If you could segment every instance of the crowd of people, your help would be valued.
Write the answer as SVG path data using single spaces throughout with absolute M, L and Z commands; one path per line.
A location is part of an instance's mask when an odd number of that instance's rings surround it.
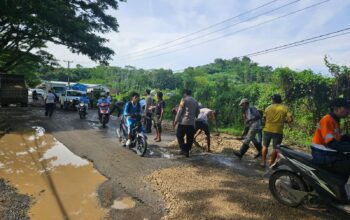
M 242 145 L 239 151 L 235 151 L 234 155 L 240 159 L 246 154 L 252 142 L 257 151 L 255 158 L 261 157 L 260 166 L 265 168 L 269 147 L 272 141 L 272 150 L 269 165 L 271 166 L 275 162 L 277 155 L 276 147 L 282 143 L 283 139 L 283 132 L 285 124 L 290 125 L 293 121 L 292 115 L 288 108 L 282 103 L 282 97 L 278 94 L 274 94 L 271 98 L 271 104 L 264 110 L 259 110 L 250 103 L 248 99 L 244 98 L 239 102 L 243 115 L 244 129 L 241 135 Z M 350 175 L 350 141 L 350 137 L 341 133 L 340 119 L 348 117 L 350 109 L 350 101 L 343 98 L 336 98 L 330 102 L 330 113 L 324 116 L 317 125 L 315 133 L 312 140 L 312 156 L 315 163 L 342 175 Z M 182 94 L 183 96 L 179 104 L 172 109 L 173 121 L 173 126 L 176 131 L 176 136 L 180 149 L 180 154 L 189 157 L 193 143 L 196 143 L 196 139 L 203 131 L 206 137 L 208 153 L 210 151 L 211 141 L 209 123 L 216 121 L 216 111 L 203 106 L 192 97 L 192 91 L 186 88 Z M 123 115 L 128 128 L 129 138 L 126 145 L 130 144 L 131 139 L 130 134 L 131 129 L 135 123 L 143 118 L 143 124 L 145 129 L 145 133 L 152 133 L 152 124 L 155 130 L 155 135 L 154 140 L 159 143 L 162 139 L 162 125 L 166 104 L 163 98 L 163 92 L 157 92 L 155 101 L 150 90 L 145 90 L 145 99 L 140 100 L 140 94 L 133 92 L 129 102 L 116 101 L 110 110 L 110 114 L 117 110 L 118 117 Z M 45 115 L 51 117 L 53 110 L 56 97 L 50 90 L 44 99 L 46 108 Z M 109 93 L 105 94 L 101 92 L 101 96 L 97 103 L 97 107 L 100 103 L 107 102 L 111 104 L 112 99 Z M 83 101 L 89 103 L 88 99 Z

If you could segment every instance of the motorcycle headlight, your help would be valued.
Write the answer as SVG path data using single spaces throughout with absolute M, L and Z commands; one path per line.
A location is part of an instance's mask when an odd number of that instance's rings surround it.
M 70 100 L 70 102 L 73 102 L 73 100 Z

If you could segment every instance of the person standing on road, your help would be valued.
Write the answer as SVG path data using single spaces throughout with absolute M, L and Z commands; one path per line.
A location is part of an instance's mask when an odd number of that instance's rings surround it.
M 240 101 L 240 103 L 239 104 L 243 110 L 243 115 L 244 121 L 246 134 L 244 134 L 245 132 L 243 132 L 242 136 L 245 135 L 245 137 L 242 145 L 239 152 L 234 152 L 234 153 L 240 160 L 249 148 L 250 141 L 251 143 L 252 141 L 258 153 L 255 157 L 256 158 L 260 156 L 261 156 L 261 152 L 262 148 L 261 142 L 257 141 L 256 136 L 262 128 L 261 121 L 261 116 L 259 112 L 254 106 L 250 106 L 249 101 L 248 99 L 244 98 Z
M 44 102 L 45 100 L 45 116 L 49 116 L 50 118 L 52 117 L 55 106 L 55 95 L 51 92 L 53 91 L 49 90 L 46 96 Z
M 292 115 L 286 106 L 282 104 L 282 97 L 278 94 L 276 94 L 271 97 L 272 101 L 272 105 L 268 106 L 264 112 L 265 126 L 263 130 L 264 131 L 263 138 L 262 161 L 261 159 L 260 165 L 264 168 L 266 165 L 266 159 L 268 151 L 269 146 L 272 139 L 273 150 L 270 161 L 270 166 L 275 162 L 277 155 L 276 146 L 282 143 L 283 137 L 283 131 L 285 123 L 291 124 L 293 120 Z
M 154 101 L 152 96 L 151 94 L 151 90 L 147 89 L 146 92 L 145 107 L 145 111 L 144 113 L 146 117 L 145 118 L 145 133 L 151 133 L 152 125 L 152 115 L 153 111 L 152 106 L 154 105 Z
M 157 142 L 161 142 L 162 123 L 165 107 L 165 103 L 163 99 L 163 94 L 162 92 L 158 92 L 157 95 L 157 104 L 153 107 L 155 110 L 154 122 L 154 126 L 156 130 L 156 137 L 153 139 Z
M 173 126 L 175 127 L 178 123 L 176 134 L 179 145 L 181 149 L 181 153 L 179 154 L 189 157 L 189 153 L 192 147 L 193 142 L 195 133 L 195 121 L 199 113 L 199 107 L 198 103 L 192 96 L 192 91 L 186 88 L 183 92 L 183 97 L 180 103 L 175 119 Z M 186 134 L 186 142 L 185 144 L 184 137 Z
M 37 91 L 35 90 L 33 90 L 32 95 L 32 99 L 36 101 L 38 100 Z
M 94 105 L 93 107 L 94 101 L 94 97 L 95 99 L 94 94 L 94 93 L 95 92 L 91 91 L 89 97 L 90 95 L 90 108 L 93 109 Z
M 124 102 L 122 101 L 116 101 L 111 109 L 109 113 L 110 115 L 115 111 L 117 111 L 117 117 L 120 117 L 123 111 Z
M 207 151 L 210 152 L 211 140 L 210 136 L 209 121 L 215 121 L 216 116 L 215 111 L 212 110 L 208 108 L 204 108 L 200 106 L 200 111 L 195 123 L 195 131 L 194 142 L 198 144 L 196 141 L 196 139 L 204 130 L 205 136 L 206 134 L 207 146 Z
M 112 102 L 112 98 L 110 94 L 110 92 L 105 93 L 107 94 L 107 99 L 111 104 Z

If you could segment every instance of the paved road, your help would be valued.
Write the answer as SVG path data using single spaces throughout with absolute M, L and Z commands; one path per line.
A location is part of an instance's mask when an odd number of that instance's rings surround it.
M 73 111 L 65 111 L 57 110 L 51 119 L 44 117 L 44 112 L 42 108 L 36 107 L 28 108 L 0 108 L 0 115 L 8 115 L 7 120 L 12 122 L 11 125 L 14 129 L 31 126 L 42 126 L 57 139 L 77 155 L 92 161 L 96 169 L 109 179 L 99 187 L 98 192 L 101 203 L 103 207 L 109 208 L 115 199 L 120 197 L 129 196 L 133 198 L 136 202 L 136 207 L 132 209 L 120 210 L 111 210 L 109 216 L 113 219 L 158 219 L 166 213 L 165 205 L 159 193 L 151 188 L 149 184 L 144 181 L 144 177 L 161 168 L 178 166 L 184 163 L 204 165 L 209 168 L 221 166 L 227 168 L 244 175 L 261 177 L 265 173 L 252 163 L 247 162 L 243 163 L 235 159 L 216 154 L 206 154 L 204 153 L 193 155 L 190 159 L 179 157 L 172 152 L 169 152 L 161 145 L 156 146 L 151 137 L 149 138 L 150 146 L 150 150 L 145 157 L 139 157 L 133 152 L 121 146 L 116 137 L 116 129 L 118 122 L 116 116 L 112 118 L 107 128 L 102 128 L 97 119 L 97 110 L 91 110 L 86 119 L 79 119 L 78 114 Z M 163 137 L 163 144 L 174 139 L 174 133 L 169 131 Z

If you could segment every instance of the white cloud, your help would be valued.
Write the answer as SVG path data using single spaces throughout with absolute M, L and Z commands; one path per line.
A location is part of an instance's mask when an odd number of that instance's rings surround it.
M 333 0 L 325 4 L 290 17 L 282 19 L 255 29 L 243 32 L 196 47 L 155 58 L 126 62 L 116 58 L 169 41 L 263 4 L 261 0 L 242 1 L 238 0 L 204 0 L 149 0 L 144 2 L 136 1 L 130 1 L 125 4 L 121 4 L 117 16 L 120 26 L 119 33 L 112 33 L 105 35 L 110 41 L 107 45 L 116 51 L 116 56 L 110 64 L 123 66 L 129 64 L 144 68 L 155 68 L 162 67 L 176 69 L 182 69 L 188 66 L 196 66 L 211 62 L 216 58 L 230 58 L 310 37 L 340 29 L 346 24 L 350 17 L 347 12 L 350 8 L 350 1 Z M 263 65 L 284 66 L 301 69 L 310 68 L 320 71 L 326 72 L 323 62 L 323 56 L 328 53 L 333 57 L 335 62 L 349 63 L 350 50 L 349 35 L 336 39 L 332 39 L 322 42 L 256 57 L 252 58 Z M 61 46 L 49 45 L 50 50 L 59 59 L 69 59 L 84 66 L 92 66 L 97 65 L 85 56 L 72 54 Z M 290 11 L 310 5 L 320 1 L 314 0 L 307 0 L 287 9 L 258 19 L 227 30 L 225 33 L 229 33 Z M 283 0 L 265 9 L 261 9 L 257 14 L 288 2 L 287 0 Z M 182 47 L 175 47 L 167 50 L 145 55 L 146 57 Z M 209 39 L 223 34 L 222 33 L 217 33 L 201 40 Z M 187 45 L 192 45 L 196 41 Z

